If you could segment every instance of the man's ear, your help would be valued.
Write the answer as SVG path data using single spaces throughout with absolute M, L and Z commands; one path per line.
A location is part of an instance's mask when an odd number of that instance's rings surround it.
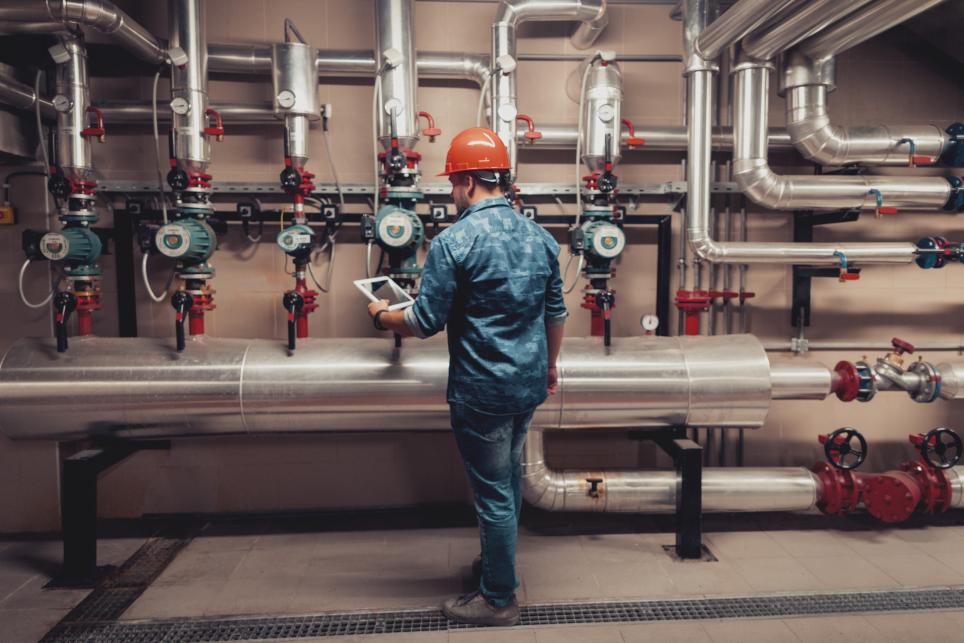
M 467 195 L 471 198 L 474 194 L 474 191 L 477 185 L 477 183 L 474 175 L 468 173 L 464 175 L 463 179 L 465 183 L 466 191 Z

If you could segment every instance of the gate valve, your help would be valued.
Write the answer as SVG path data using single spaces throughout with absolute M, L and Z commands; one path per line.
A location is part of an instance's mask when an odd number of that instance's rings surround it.
M 883 215 L 894 215 L 898 214 L 898 209 L 893 206 L 885 206 L 883 195 L 879 189 L 871 189 L 868 194 L 875 197 L 875 215 L 878 219 Z
M 434 118 L 428 111 L 419 111 L 417 115 L 421 118 L 425 118 L 427 121 L 427 127 L 421 131 L 421 135 L 429 137 L 430 141 L 434 142 L 435 137 L 440 136 L 442 133 L 441 129 L 436 127 Z
M 289 351 L 294 351 L 296 347 L 296 318 L 304 306 L 304 299 L 301 294 L 295 291 L 289 291 L 284 294 L 282 302 L 284 307 L 288 312 L 287 320 L 288 348 Z
M 856 469 L 865 461 L 868 449 L 867 441 L 862 434 L 854 428 L 846 427 L 838 429 L 827 435 L 822 435 L 818 438 L 824 449 L 828 462 L 838 469 L 845 470 Z
M 210 124 L 203 129 L 203 133 L 208 136 L 214 136 L 218 142 L 222 142 L 224 138 L 224 130 L 222 116 L 217 110 L 209 107 L 205 111 L 205 116 L 209 119 L 213 117 L 214 121 L 214 126 L 210 126 Z
M 586 478 L 586 482 L 590 485 L 586 495 L 597 500 L 603 492 L 602 486 L 605 481 L 601 478 L 594 477 L 592 478 Z
M 903 354 L 913 354 L 915 350 L 914 346 L 908 342 L 899 338 L 895 337 L 891 341 L 893 348 L 883 359 L 888 363 L 898 369 L 902 369 L 904 361 Z
M 923 269 L 939 269 L 945 267 L 948 256 L 953 258 L 956 253 L 956 248 L 950 247 L 948 242 L 944 237 L 938 236 L 932 237 L 924 237 L 918 240 L 916 244 L 918 251 L 915 261 L 918 266 Z
M 842 282 L 859 280 L 860 276 L 860 269 L 850 266 L 844 253 L 839 251 L 835 251 L 834 256 L 838 257 L 840 261 L 839 268 L 839 281 Z
M 402 171 L 406 166 L 406 162 L 405 155 L 401 152 L 397 132 L 396 115 L 394 109 L 389 114 L 390 124 L 390 148 L 387 154 L 385 154 L 385 166 L 389 173 L 395 174 Z
M 177 352 L 182 352 L 185 348 L 185 342 L 184 323 L 188 313 L 193 305 L 193 298 L 190 294 L 183 290 L 179 290 L 171 296 L 171 304 L 176 313 L 175 320 L 176 342 L 176 348 Z
M 525 140 L 530 143 L 542 138 L 543 134 L 535 129 L 534 122 L 531 116 L 523 114 L 516 114 L 516 120 L 527 122 L 527 129 L 524 135 Z
M 922 165 L 932 165 L 937 163 L 938 159 L 930 156 L 917 154 L 916 152 L 917 146 L 915 140 L 908 138 L 903 138 L 897 141 L 896 146 L 898 147 L 907 143 L 908 149 L 909 167 L 913 168 Z
M 604 327 L 604 346 L 611 346 L 611 312 L 615 302 L 615 293 L 611 290 L 602 290 L 595 295 L 595 305 L 601 311 Z
M 67 198 L 71 194 L 72 186 L 70 180 L 65 176 L 61 168 L 55 165 L 51 165 L 49 169 L 49 177 L 47 185 L 48 192 L 56 198 L 63 199 Z
M 62 353 L 66 351 L 68 347 L 67 329 L 66 325 L 70 315 L 77 308 L 77 302 L 76 298 L 72 293 L 65 291 L 61 291 L 56 294 L 53 301 L 55 313 L 55 331 L 57 346 L 57 352 Z
M 873 373 L 869 365 L 862 361 L 855 363 L 847 361 L 840 361 L 835 365 L 832 380 L 832 390 L 840 401 L 847 402 L 855 400 L 866 402 L 872 399 L 876 393 Z
M 97 137 L 99 143 L 106 143 L 106 131 L 104 125 L 104 118 L 103 113 L 100 109 L 88 105 L 86 113 L 95 115 L 96 125 L 87 127 L 81 131 L 81 136 L 93 137 Z
M 634 124 L 627 118 L 622 118 L 620 123 L 628 129 L 629 135 L 627 142 L 628 148 L 631 150 L 638 146 L 642 146 L 645 145 L 645 139 L 636 136 Z
M 937 469 L 949 469 L 958 463 L 964 450 L 961 437 L 954 431 L 943 427 L 938 427 L 925 434 L 909 435 L 910 442 L 919 449 L 924 462 L 931 467 Z

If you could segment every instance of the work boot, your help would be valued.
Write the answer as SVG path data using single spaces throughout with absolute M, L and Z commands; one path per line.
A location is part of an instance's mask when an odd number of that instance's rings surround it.
M 482 560 L 481 556 L 476 556 L 472 562 L 471 569 L 472 577 L 476 584 L 480 583 L 482 576 Z
M 461 597 L 447 600 L 442 606 L 441 610 L 448 619 L 461 623 L 485 626 L 509 626 L 518 625 L 520 618 L 519 608 L 515 598 L 507 607 L 498 608 L 493 606 L 477 591 Z

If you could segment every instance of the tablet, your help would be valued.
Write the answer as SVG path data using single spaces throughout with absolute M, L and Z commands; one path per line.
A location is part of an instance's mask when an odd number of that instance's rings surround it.
M 414 299 L 400 286 L 386 275 L 367 279 L 355 280 L 354 284 L 370 301 L 375 302 L 385 299 L 389 301 L 388 311 L 401 310 L 411 306 L 415 303 Z

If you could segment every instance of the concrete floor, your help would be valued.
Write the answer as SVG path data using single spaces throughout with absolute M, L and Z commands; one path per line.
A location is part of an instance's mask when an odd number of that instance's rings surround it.
M 764 522 L 706 533 L 705 541 L 718 562 L 675 562 L 662 549 L 673 541 L 672 533 L 549 534 L 523 528 L 519 543 L 520 601 L 528 604 L 566 601 L 657 598 L 964 585 L 964 526 L 953 525 L 879 530 L 847 529 L 768 529 Z M 324 532 L 282 533 L 266 522 L 255 528 L 220 523 L 201 532 L 124 614 L 121 619 L 160 619 L 222 615 L 297 614 L 368 609 L 389 609 L 432 606 L 466 588 L 469 563 L 478 550 L 477 532 L 472 527 Z M 904 641 L 933 635 L 949 641 L 964 628 L 964 612 L 944 611 L 760 620 L 739 620 L 561 627 L 322 639 L 327 641 L 528 642 L 741 641 Z M 87 594 L 84 590 L 41 590 L 60 560 L 60 542 L 52 540 L 0 541 L 0 640 L 21 643 L 38 639 Z M 105 539 L 100 544 L 100 562 L 119 565 L 142 544 L 141 538 Z

